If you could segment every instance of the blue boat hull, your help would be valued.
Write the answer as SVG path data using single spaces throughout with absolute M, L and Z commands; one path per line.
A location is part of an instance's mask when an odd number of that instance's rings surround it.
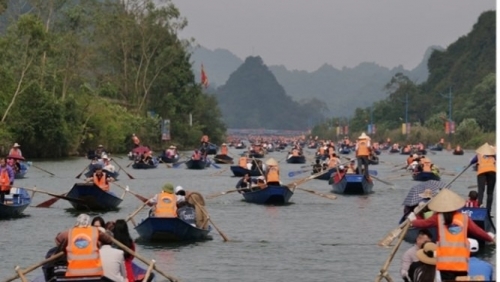
M 179 158 L 180 159 L 179 155 L 175 155 L 175 157 L 166 157 L 164 154 L 158 157 L 158 159 L 162 161 L 160 162 L 167 163 L 174 163 L 178 162 Z
M 153 158 L 153 164 L 141 162 L 136 162 L 131 166 L 135 169 L 150 169 L 157 168 L 159 161 L 157 159 Z
M 335 193 L 340 194 L 357 195 L 368 194 L 372 192 L 373 185 L 373 181 L 368 181 L 363 175 L 355 174 L 345 174 L 339 181 L 332 184 L 332 192 Z
M 210 166 L 210 162 L 208 162 L 201 160 L 190 160 L 185 163 L 188 169 L 198 169 L 196 170 L 204 169 Z
M 209 235 L 210 229 L 205 230 L 195 227 L 188 223 L 178 218 L 164 218 L 148 217 L 138 224 L 135 228 L 141 239 L 149 241 L 163 241 L 167 242 L 190 241 L 197 241 L 210 239 Z
M 28 163 L 24 162 L 20 162 L 20 169 L 19 171 L 15 173 L 15 179 L 20 179 L 24 178 L 29 169 L 30 165 L 31 162 Z
M 431 172 L 420 172 L 416 174 L 413 174 L 412 176 L 413 180 L 417 181 L 421 181 L 434 180 L 438 181 L 440 180 L 440 176 L 435 174 Z
M 122 201 L 122 199 L 110 193 L 104 191 L 97 186 L 92 183 L 76 183 L 70 191 L 68 192 L 67 197 L 81 200 L 81 202 L 70 202 L 74 209 L 79 210 L 116 210 Z
M 92 177 L 95 171 L 96 165 L 97 164 L 90 164 L 88 168 L 88 171 L 84 174 L 86 178 Z M 118 171 L 113 172 L 113 173 L 103 169 L 103 172 L 107 174 L 106 175 L 114 178 L 115 180 L 118 179 L 119 173 Z M 100 165 L 102 165 L 101 163 Z
M 496 228 L 492 220 L 488 215 L 486 208 L 463 208 L 460 210 L 464 213 L 467 213 L 476 224 L 485 231 L 488 232 L 496 233 Z M 409 243 L 414 244 L 417 237 L 420 229 L 414 227 L 410 227 L 407 233 L 404 238 L 405 241 Z M 429 228 L 428 229 L 433 235 L 434 241 L 437 237 L 437 231 L 435 227 Z M 475 237 L 472 234 L 468 236 L 475 239 L 481 244 L 484 244 L 485 242 Z M 405 218 L 404 216 L 400 221 L 401 224 Z
M 351 149 L 347 148 L 340 148 L 339 151 L 340 154 L 349 154 L 351 151 Z
M 264 189 L 256 189 L 251 192 L 242 193 L 246 202 L 259 204 L 282 205 L 289 203 L 290 198 L 292 197 L 293 193 L 288 187 L 284 186 L 269 186 Z
M 23 211 L 31 204 L 31 197 L 26 189 L 20 188 L 12 188 L 10 194 L 5 196 L 5 202 L 0 204 L 0 218 L 5 219 L 14 218 L 22 216 Z
M 305 156 L 301 155 L 303 156 L 291 156 L 287 158 L 286 162 L 292 164 L 302 164 L 306 163 L 306 160 Z
M 245 168 L 238 166 L 231 166 L 230 168 L 233 173 L 234 176 L 238 177 L 242 177 L 247 173 L 251 176 L 260 176 L 262 175 L 260 171 L 258 170 L 249 170 Z

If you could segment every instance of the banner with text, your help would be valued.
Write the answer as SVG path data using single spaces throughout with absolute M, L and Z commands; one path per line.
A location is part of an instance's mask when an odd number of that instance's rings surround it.
M 170 131 L 170 120 L 168 119 L 163 119 L 162 122 L 161 132 L 162 134 L 161 140 L 163 141 L 167 141 L 171 140 Z
M 451 121 L 450 123 L 450 121 L 446 121 L 445 124 L 445 134 L 451 134 L 449 133 L 454 134 L 455 132 L 455 122 Z

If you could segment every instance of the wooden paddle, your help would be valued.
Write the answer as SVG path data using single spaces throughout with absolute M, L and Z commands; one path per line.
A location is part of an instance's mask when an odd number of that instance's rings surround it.
M 60 252 L 56 254 L 55 254 L 44 260 L 31 266 L 30 266 L 24 270 L 18 271 L 16 269 L 16 275 L 6 279 L 5 282 L 10 282 L 15 280 L 18 278 L 20 278 L 20 274 L 24 275 L 29 273 L 38 268 L 63 256 L 64 254 L 64 252 Z
M 89 168 L 89 166 L 91 163 L 89 165 L 85 166 L 83 170 L 75 177 L 78 179 L 79 179 L 84 172 Z
M 237 189 L 231 189 L 233 190 L 229 190 L 221 192 L 220 192 L 213 194 L 207 196 L 206 199 L 211 199 L 224 195 L 240 191 Z
M 184 160 L 186 161 L 177 162 L 172 165 L 174 167 L 172 168 L 176 168 L 181 167 L 179 166 L 187 162 L 189 160 Z
M 198 203 L 196 199 L 194 197 L 190 197 L 192 198 L 194 202 L 196 207 L 200 209 L 205 216 L 207 217 L 210 222 L 218 232 L 225 242 L 229 241 L 228 237 L 216 226 L 208 214 L 208 213 L 202 205 Z
M 233 160 L 226 160 L 218 158 L 215 158 L 213 159 L 227 164 L 233 164 Z
M 28 188 L 23 188 L 26 190 L 38 193 L 46 194 L 58 199 L 63 199 L 71 202 L 75 202 L 79 203 L 83 201 L 82 200 L 65 196 L 66 194 L 59 195 L 41 190 L 36 189 L 36 187 L 32 188 L 34 189 Z M 44 202 L 36 206 L 36 207 L 49 207 L 54 203 L 56 202 L 51 199 L 48 201 Z M 47 205 L 43 203 L 49 202 L 50 200 L 50 205 L 48 206 Z
M 220 175 L 221 174 L 229 169 L 229 167 L 227 167 L 219 171 L 212 174 L 210 175 L 213 176 Z
M 48 208 L 60 199 L 60 197 L 54 197 L 37 205 L 34 207 L 39 207 Z M 62 194 L 57 196 L 61 196 L 61 197 L 66 195 L 66 193 Z
M 31 166 L 32 166 L 51 175 L 51 176 L 55 176 L 55 174 L 48 171 L 44 169 L 39 167 L 32 163 Z
M 380 282 L 383 277 L 386 281 L 391 282 L 393 281 L 387 271 L 389 267 L 391 262 L 393 259 L 403 240 L 411 224 L 407 223 L 402 232 L 397 243 L 392 250 L 388 258 L 384 264 L 375 280 L 375 282 Z
M 389 186 L 393 186 L 395 185 L 387 181 L 381 179 L 377 177 L 372 174 L 370 174 L 370 178 L 372 178 L 376 180 Z
M 128 168 L 135 162 L 133 161 L 132 160 L 129 164 L 128 163 L 126 167 Z
M 402 230 L 406 225 L 410 223 L 409 219 L 408 218 L 396 228 L 388 233 L 383 239 L 379 241 L 378 245 L 381 246 L 388 246 L 393 240 L 399 236 Z M 444 189 L 448 187 L 466 171 L 471 165 L 470 163 L 468 166 L 464 168 L 461 172 L 446 185 Z M 416 211 L 415 214 L 417 214 L 425 208 L 426 208 L 430 200 L 423 205 L 422 206 L 418 206 Z
M 122 189 L 126 192 L 131 194 L 140 200 L 144 203 L 147 203 L 149 199 L 142 196 L 138 194 L 137 194 L 130 190 L 128 186 L 124 187 L 121 185 L 115 182 L 109 182 L 117 186 Z
M 296 189 L 306 192 L 322 197 L 332 200 L 338 199 L 337 198 L 337 196 L 333 195 L 324 194 L 313 190 L 303 189 L 305 188 L 296 187 Z
M 289 177 L 293 177 L 303 173 L 311 171 L 311 169 L 309 169 L 305 170 L 291 171 L 288 174 Z
M 129 248 L 125 245 L 120 242 L 113 237 L 108 237 L 109 239 L 122 250 L 130 254 L 136 258 L 140 260 L 147 265 L 150 265 L 151 261 L 152 260 L 148 260 L 141 255 L 134 251 Z M 162 271 L 158 269 L 156 265 L 155 266 L 154 264 L 153 269 L 167 279 L 172 282 L 178 282 L 179 280 L 173 276 L 169 275 Z
M 117 162 L 113 159 L 112 159 L 118 166 L 119 168 L 125 172 L 130 179 L 135 179 L 135 178 L 122 168 L 122 166 Z
M 138 213 L 145 207 L 150 203 L 147 201 L 142 204 L 144 205 L 142 205 L 130 215 L 127 217 L 126 221 L 128 222 L 129 220 L 132 221 L 133 225 L 136 226 L 137 226 L 137 225 L 134 220 L 133 217 Z

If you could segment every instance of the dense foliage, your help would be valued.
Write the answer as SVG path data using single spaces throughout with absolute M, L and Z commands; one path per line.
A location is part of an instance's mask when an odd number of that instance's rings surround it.
M 216 96 L 218 100 L 225 121 L 229 128 L 256 128 L 279 129 L 304 129 L 310 126 L 312 122 L 321 120 L 327 109 L 324 103 L 315 99 L 302 101 L 301 103 L 294 102 L 291 97 L 287 95 L 272 73 L 263 62 L 260 57 L 248 57 L 245 61 L 236 71 L 232 73 L 225 85 L 218 88 Z
M 92 148 L 102 143 L 111 152 L 127 152 L 131 134 L 136 132 L 144 143 L 158 148 L 166 145 L 160 142 L 160 117 L 170 119 L 172 142 L 179 145 L 192 146 L 198 143 L 202 134 L 208 134 L 214 142 L 221 142 L 225 132 L 215 98 L 203 93 L 192 72 L 188 50 L 190 43 L 180 40 L 176 35 L 188 24 L 174 5 L 166 0 L 157 6 L 153 0 L 131 0 L 127 1 L 105 0 L 29 0 L 25 1 L 2 1 L 0 11 L 6 8 L 2 15 L 2 23 L 9 22 L 0 38 L 0 112 L 2 117 L 0 127 L 0 141 L 5 151 L 14 142 L 21 143 L 23 152 L 30 157 L 63 156 Z M 193 118 L 193 124 L 189 127 L 189 113 Z
M 450 136 L 452 142 L 474 147 L 486 141 L 494 142 L 492 135 L 486 133 L 495 131 L 496 91 L 496 73 L 495 64 L 496 40 L 495 22 L 496 16 L 494 11 L 489 11 L 482 14 L 470 33 L 460 38 L 443 51 L 435 50 L 428 61 L 429 77 L 427 81 L 417 84 L 401 73 L 395 75 L 386 85 L 386 89 L 389 94 L 387 99 L 374 103 L 372 107 L 355 109 L 353 118 L 349 120 L 350 130 L 355 134 L 366 131 L 372 115 L 377 128 L 376 138 L 381 138 L 393 134 L 393 139 L 400 140 L 406 139 L 429 142 L 436 142 L 440 137 L 444 137 L 444 122 L 449 119 L 449 99 L 451 91 L 452 110 L 451 117 L 456 125 L 454 136 Z M 314 134 L 333 134 L 327 127 L 335 127 L 339 120 L 335 119 L 315 128 Z M 401 125 L 406 119 L 406 98 L 408 94 L 408 122 L 412 124 L 411 134 L 407 136 L 402 135 Z M 425 128 L 428 132 L 424 134 L 419 128 Z M 425 140 L 424 135 L 433 140 Z

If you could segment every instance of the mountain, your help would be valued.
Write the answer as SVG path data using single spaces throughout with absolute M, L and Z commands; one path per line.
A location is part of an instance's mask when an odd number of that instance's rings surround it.
M 313 121 L 317 122 L 323 118 L 321 114 L 321 102 L 314 100 L 305 101 L 301 104 L 292 100 L 286 93 L 284 89 L 278 82 L 273 74 L 260 57 L 248 57 L 245 61 L 236 71 L 232 73 L 225 85 L 218 88 L 215 95 L 218 101 L 218 105 L 223 115 L 223 119 L 228 128 L 252 128 L 285 129 L 293 130 L 300 129 L 305 129 L 311 126 Z
M 325 64 L 313 72 L 297 70 L 289 70 L 284 66 L 269 66 L 270 71 L 274 74 L 279 84 L 283 86 L 286 93 L 296 101 L 315 98 L 325 103 L 329 110 L 328 115 L 339 116 L 349 116 L 355 108 L 369 106 L 374 102 L 387 98 L 387 93 L 384 89 L 385 84 L 397 73 L 401 73 L 409 77 L 412 81 L 419 82 L 425 81 L 428 75 L 427 62 L 433 50 L 444 50 L 440 47 L 432 46 L 427 49 L 420 64 L 412 70 L 406 70 L 401 66 L 391 69 L 380 66 L 376 63 L 364 62 L 353 68 L 336 69 L 330 65 Z M 192 51 L 193 70 L 199 82 L 201 63 L 203 64 L 211 85 L 214 88 L 225 83 L 230 74 L 238 68 L 243 61 L 229 51 L 222 49 L 217 49 L 213 51 L 203 47 L 197 47 Z

